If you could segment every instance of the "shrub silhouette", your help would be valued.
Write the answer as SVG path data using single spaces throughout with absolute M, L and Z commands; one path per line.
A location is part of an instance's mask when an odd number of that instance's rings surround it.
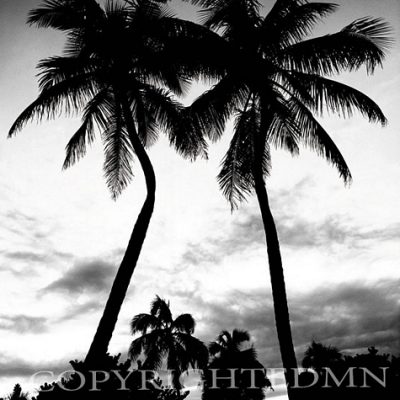
M 13 392 L 9 395 L 7 396 L 5 400 L 26 400 L 28 399 L 28 395 L 27 393 L 23 393 L 20 384 L 17 383 L 14 387 Z M 5 399 L 0 399 L 0 400 L 4 400 Z
M 132 370 L 130 360 L 123 362 L 119 362 L 120 354 L 116 356 L 107 355 L 102 362 L 89 370 L 83 361 L 70 361 L 73 371 L 68 378 L 64 378 L 60 381 L 50 383 L 46 383 L 40 387 L 38 396 L 31 399 L 34 400 L 111 400 L 129 400 L 133 399 L 138 400 L 183 400 L 190 392 L 179 393 L 178 391 L 163 386 L 162 381 L 149 371 L 145 372 L 141 370 L 142 365 L 139 361 L 137 369 Z M 100 371 L 98 377 L 99 382 L 95 384 L 93 382 L 94 371 Z M 104 373 L 109 373 L 109 379 L 105 382 L 100 382 L 105 377 Z M 121 378 L 120 380 L 114 371 L 117 371 Z M 125 380 L 125 384 L 123 386 L 121 380 Z M 143 384 L 143 377 L 145 377 L 145 384 Z

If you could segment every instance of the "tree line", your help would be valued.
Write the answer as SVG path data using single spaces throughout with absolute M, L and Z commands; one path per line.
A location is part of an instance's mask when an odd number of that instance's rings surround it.
M 199 375 L 196 382 L 200 387 L 202 400 L 262 400 L 275 389 L 267 374 L 276 369 L 267 368 L 259 361 L 248 331 L 235 329 L 231 332 L 224 330 L 207 346 L 195 336 L 195 321 L 192 315 L 186 313 L 173 318 L 169 302 L 156 296 L 150 307 L 150 313 L 137 314 L 131 321 L 131 331 L 135 338 L 131 343 L 126 361 L 120 361 L 120 354 L 116 356 L 107 355 L 94 371 L 83 361 L 70 361 L 73 370 L 50 383 L 42 383 L 34 400 L 65 400 L 94 399 L 99 400 L 113 398 L 120 400 L 184 400 L 189 394 L 184 377 L 194 372 Z M 397 398 L 400 381 L 400 358 L 380 353 L 373 347 L 368 348 L 368 354 L 343 355 L 337 348 L 313 341 L 304 354 L 301 370 L 289 371 L 294 376 L 291 396 L 297 399 L 334 399 L 340 397 L 346 399 L 359 399 L 374 396 L 391 400 Z M 6 400 L 28 400 L 28 394 L 23 392 L 18 383 Z

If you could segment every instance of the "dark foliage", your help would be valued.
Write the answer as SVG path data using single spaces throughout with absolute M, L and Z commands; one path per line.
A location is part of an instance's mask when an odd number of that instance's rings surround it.
M 299 387 L 293 390 L 294 399 L 304 399 L 315 400 L 319 399 L 330 400 L 339 399 L 344 400 L 379 399 L 392 400 L 397 399 L 400 392 L 400 358 L 386 354 L 379 354 L 378 350 L 373 347 L 368 348 L 368 353 L 352 356 L 344 355 L 336 348 L 313 342 L 306 352 L 303 363 L 307 370 L 299 375 Z
M 16 384 L 14 387 L 13 392 L 4 399 L 0 399 L 1 400 L 27 400 L 28 398 L 28 394 L 23 392 L 21 387 L 20 384 Z
M 264 389 L 272 386 L 266 376 L 266 369 L 257 359 L 257 355 L 255 350 L 252 346 L 246 349 L 242 348 L 244 343 L 250 341 L 250 336 L 247 331 L 233 330 L 232 334 L 226 331 L 222 331 L 215 342 L 210 343 L 209 347 L 209 351 L 212 358 L 206 369 L 203 372 L 203 389 L 202 400 L 260 400 L 264 398 Z
M 201 369 L 206 366 L 208 358 L 208 352 L 206 347 L 203 342 L 193 336 L 195 328 L 195 321 L 191 314 L 182 314 L 173 319 L 169 303 L 157 295 L 151 305 L 150 314 L 143 313 L 135 316 L 131 322 L 131 328 L 132 334 L 141 334 L 131 344 L 129 351 L 130 358 L 135 361 L 140 357 L 144 357 L 143 368 L 153 370 L 159 370 L 164 363 L 167 368 L 172 371 L 172 384 L 175 389 L 181 389 L 182 385 L 179 379 L 182 373 L 192 368 L 197 368 Z
M 108 356 L 102 361 L 104 362 L 89 370 L 82 361 L 70 361 L 74 372 L 69 377 L 56 382 L 46 383 L 40 387 L 38 396 L 31 400 L 107 400 L 111 399 L 120 400 L 183 400 L 189 393 L 188 391 L 182 392 L 169 388 L 163 386 L 161 380 L 153 373 L 145 372 L 141 372 L 141 363 L 138 364 L 138 369 L 131 369 L 131 361 L 119 362 L 120 355 L 114 356 Z M 94 371 L 99 371 L 96 376 L 99 383 L 93 384 Z M 109 374 L 109 379 L 105 382 L 101 383 L 105 376 L 104 372 Z

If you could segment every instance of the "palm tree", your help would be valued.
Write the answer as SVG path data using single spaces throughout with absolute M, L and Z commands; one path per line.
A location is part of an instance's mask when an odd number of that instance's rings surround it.
M 344 71 L 353 71 L 365 65 L 368 73 L 372 73 L 377 66 L 382 64 L 386 50 L 391 41 L 388 37 L 390 29 L 381 19 L 363 18 L 355 21 L 336 33 L 311 39 L 307 38 L 316 22 L 336 9 L 337 5 L 330 3 L 311 3 L 305 0 L 277 0 L 269 13 L 263 18 L 260 13 L 260 3 L 256 0 L 190 0 L 205 7 L 201 10 L 204 25 L 219 33 L 231 49 L 231 53 L 227 60 L 225 76 L 213 87 L 198 98 L 186 112 L 202 122 L 206 132 L 211 139 L 216 140 L 223 134 L 226 122 L 232 115 L 235 119 L 234 134 L 218 175 L 220 187 L 234 209 L 254 190 L 257 196 L 265 232 L 277 332 L 283 366 L 288 371 L 297 367 L 292 337 L 284 276 L 278 235 L 269 202 L 265 179 L 270 170 L 270 145 L 286 149 L 292 154 L 298 154 L 301 143 L 321 155 L 337 168 L 341 177 L 348 183 L 351 179 L 351 174 L 343 157 L 331 138 L 314 116 L 322 113 L 324 107 L 345 116 L 351 116 L 355 109 L 372 122 L 386 123 L 386 119 L 379 107 L 363 93 L 326 77 Z
M 217 339 L 209 344 L 209 352 L 211 356 L 219 358 L 233 358 L 242 352 L 243 343 L 250 341 L 250 335 L 248 331 L 233 329 L 232 334 L 228 331 L 223 331 L 218 335 Z
M 200 133 L 180 116 L 181 107 L 173 95 L 182 95 L 188 82 L 186 75 L 180 72 L 179 66 L 168 51 L 174 48 L 173 41 L 178 33 L 183 35 L 184 31 L 178 19 L 172 17 L 157 1 L 145 0 L 122 4 L 110 0 L 103 8 L 94 0 L 45 0 L 42 7 L 32 10 L 29 16 L 28 23 L 41 27 L 50 27 L 65 32 L 67 39 L 64 55 L 45 59 L 40 62 L 40 93 L 37 99 L 19 116 L 10 129 L 9 136 L 13 135 L 32 119 L 54 118 L 63 110 L 68 114 L 79 112 L 83 115 L 81 126 L 67 144 L 64 168 L 68 168 L 85 155 L 87 147 L 95 139 L 96 131 L 100 131 L 105 153 L 104 173 L 114 200 L 129 183 L 132 177 L 132 161 L 136 155 L 145 176 L 147 195 L 135 224 L 125 253 L 115 278 L 101 319 L 86 358 L 87 364 L 104 357 L 143 244 L 154 208 L 156 184 L 154 171 L 146 150 L 157 138 L 160 130 L 167 133 L 170 142 L 180 154 L 191 159 L 205 154 L 206 148 Z
M 251 399 L 256 400 L 264 398 L 263 388 L 272 386 L 265 375 L 267 370 L 264 367 L 257 359 L 257 354 L 253 346 L 244 349 L 244 343 L 250 341 L 250 335 L 248 331 L 234 329 L 231 333 L 227 331 L 223 331 L 218 335 L 217 339 L 209 344 L 209 353 L 212 359 L 203 374 L 204 388 L 202 400 L 245 399 Z M 220 383 L 214 386 L 212 376 L 212 370 L 216 371 L 218 378 L 227 378 L 232 377 L 231 372 L 234 369 L 235 385 L 228 380 L 224 380 Z M 254 378 L 252 378 L 251 370 L 254 370 Z M 236 390 L 229 387 L 235 386 Z
M 343 359 L 343 357 L 339 350 L 335 347 L 330 345 L 326 346 L 321 343 L 317 343 L 313 340 L 310 346 L 309 346 L 304 354 L 304 357 L 302 361 L 302 366 L 305 368 L 312 368 L 321 375 L 323 368 L 329 367 L 333 366 Z
M 182 386 L 179 379 L 182 373 L 186 371 L 190 368 L 204 368 L 207 363 L 208 357 L 207 349 L 203 342 L 193 336 L 195 329 L 195 321 L 191 314 L 182 314 L 173 319 L 169 303 L 157 296 L 151 304 L 150 314 L 144 313 L 136 315 L 131 322 L 131 331 L 133 335 L 139 333 L 141 336 L 132 341 L 129 351 L 130 358 L 135 361 L 143 354 L 145 358 L 141 368 L 151 370 L 159 370 L 166 359 L 167 369 L 171 371 L 172 375 L 172 382 L 175 389 L 180 390 Z

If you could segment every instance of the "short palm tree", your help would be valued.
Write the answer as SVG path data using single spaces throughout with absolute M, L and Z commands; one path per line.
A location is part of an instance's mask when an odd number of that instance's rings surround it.
M 368 72 L 372 73 L 377 65 L 381 65 L 390 42 L 388 25 L 379 19 L 365 18 L 355 21 L 336 33 L 311 39 L 307 38 L 316 22 L 336 9 L 337 5 L 330 3 L 314 3 L 303 0 L 277 0 L 268 14 L 263 18 L 260 13 L 260 3 L 256 0 L 191 0 L 204 7 L 201 11 L 205 26 L 219 33 L 231 49 L 230 56 L 226 57 L 227 62 L 225 75 L 216 85 L 197 99 L 186 112 L 202 122 L 209 137 L 216 140 L 223 134 L 226 122 L 232 115 L 235 119 L 234 133 L 218 177 L 221 190 L 235 209 L 252 191 L 256 192 L 265 231 L 276 324 L 283 366 L 288 371 L 297 367 L 292 337 L 284 276 L 278 235 L 269 202 L 265 179 L 270 170 L 270 144 L 285 149 L 296 155 L 302 143 L 324 157 L 337 168 L 345 183 L 352 179 L 347 164 L 333 141 L 315 117 L 325 108 L 349 117 L 356 110 L 373 122 L 386 123 L 386 119 L 379 107 L 363 93 L 327 77 L 345 71 L 350 71 L 366 66 Z
M 179 65 L 171 57 L 172 42 L 183 30 L 177 19 L 171 17 L 157 1 L 145 0 L 122 4 L 109 0 L 103 9 L 95 0 L 45 0 L 42 6 L 31 11 L 28 22 L 39 27 L 51 27 L 66 33 L 67 39 L 64 55 L 45 59 L 40 62 L 40 95 L 16 120 L 10 130 L 9 135 L 15 135 L 30 119 L 54 118 L 63 110 L 68 114 L 79 112 L 83 115 L 81 126 L 72 137 L 67 146 L 64 168 L 68 168 L 85 155 L 87 147 L 95 139 L 96 131 L 101 133 L 105 153 L 104 172 L 112 195 L 115 199 L 132 179 L 132 159 L 138 159 L 146 180 L 147 195 L 134 227 L 125 253 L 113 283 L 107 303 L 86 359 L 88 363 L 101 358 L 105 355 L 124 299 L 142 247 L 154 208 L 156 184 L 154 171 L 146 150 L 157 138 L 160 131 L 166 132 L 171 143 L 179 153 L 192 159 L 205 152 L 205 140 L 180 117 L 181 106 L 173 96 L 183 94 L 188 77 L 180 72 Z
M 215 340 L 209 344 L 209 351 L 210 355 L 215 357 L 222 358 L 230 357 L 239 354 L 242 350 L 243 343 L 250 341 L 250 335 L 248 331 L 234 329 L 231 334 L 229 331 L 222 331 Z
M 302 366 L 305 368 L 312 368 L 320 374 L 322 373 L 323 368 L 330 367 L 343 359 L 343 357 L 339 350 L 335 347 L 330 345 L 326 346 L 321 343 L 317 343 L 313 340 L 310 346 L 309 346 L 304 354 L 304 357 L 302 361 Z
M 209 344 L 209 353 L 211 357 L 211 361 L 203 374 L 204 381 L 203 400 L 226 400 L 242 399 L 257 400 L 265 398 L 263 389 L 272 385 L 266 377 L 266 370 L 262 364 L 258 361 L 256 352 L 253 346 L 244 347 L 244 343 L 250 342 L 250 335 L 248 331 L 234 329 L 231 334 L 229 331 L 222 331 L 215 340 Z M 218 378 L 222 378 L 220 383 L 215 385 L 212 376 L 214 372 Z M 224 378 L 231 377 L 232 369 L 235 377 L 234 383 Z M 236 389 L 230 388 L 234 385 Z
M 180 390 L 182 386 L 179 379 L 181 375 L 190 368 L 197 368 L 202 369 L 207 365 L 208 355 L 207 349 L 203 342 L 193 336 L 195 329 L 195 321 L 191 314 L 182 314 L 173 319 L 169 303 L 157 295 L 155 299 L 152 303 L 149 315 L 146 313 L 136 315 L 131 322 L 131 331 L 133 335 L 138 334 L 142 335 L 132 341 L 129 351 L 130 358 L 135 362 L 142 354 L 144 357 L 144 361 L 141 365 L 142 369 L 158 371 L 162 366 L 165 360 L 167 369 L 171 371 L 172 377 L 172 382 L 175 389 Z

